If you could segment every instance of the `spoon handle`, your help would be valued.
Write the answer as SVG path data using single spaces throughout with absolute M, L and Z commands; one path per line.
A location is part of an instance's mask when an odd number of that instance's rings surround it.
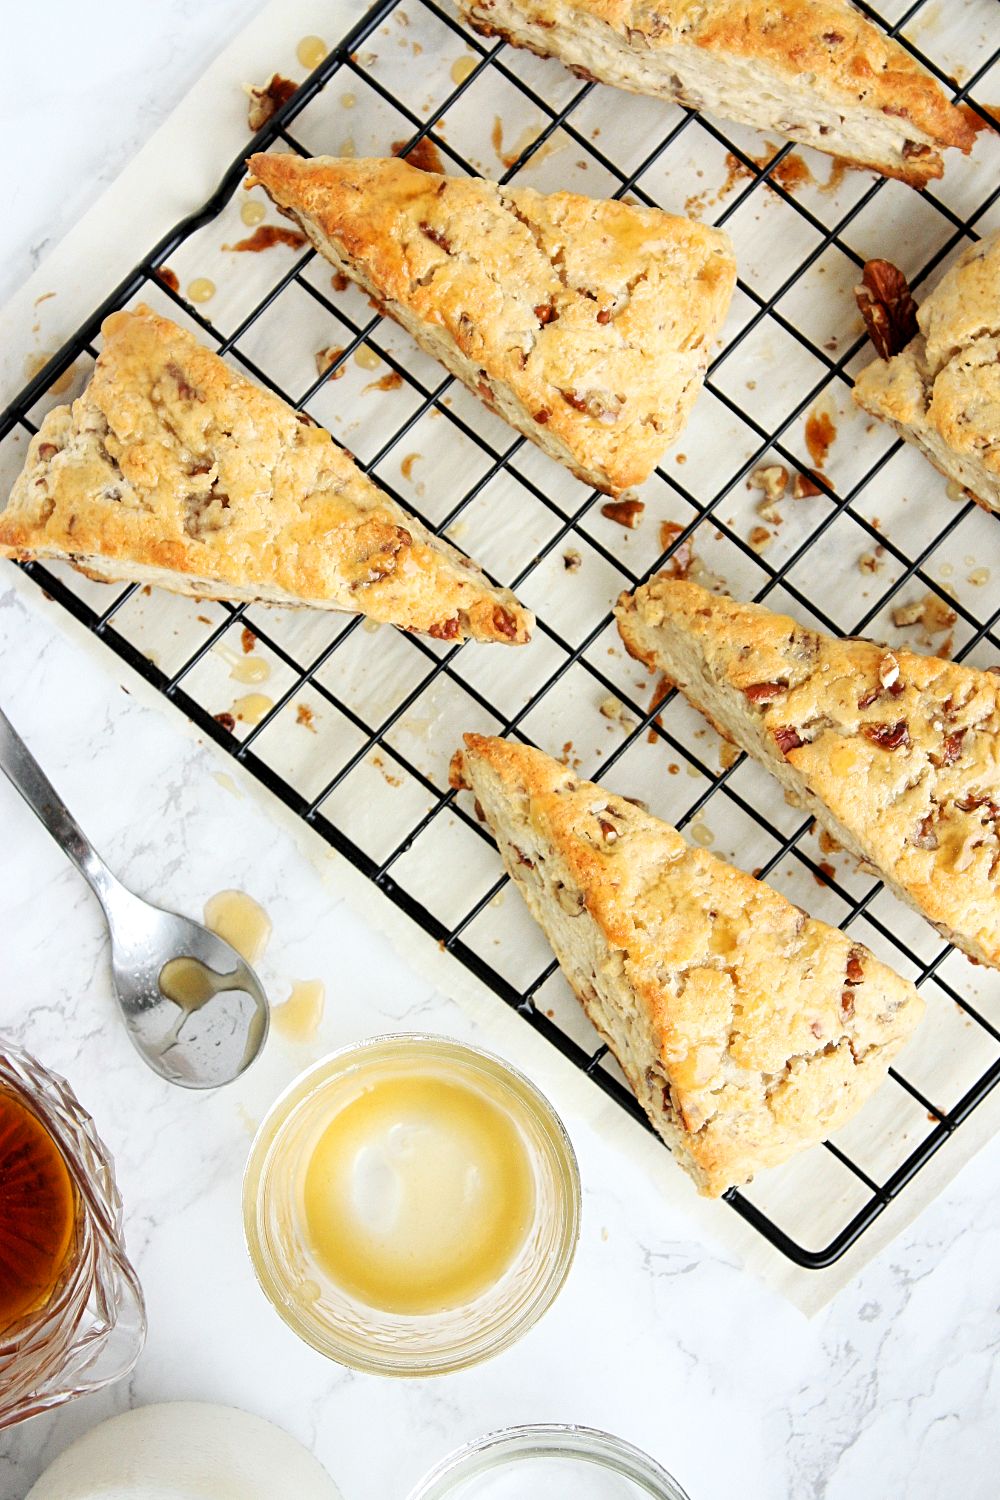
M 112 896 L 117 882 L 52 786 L 36 760 L 0 709 L 0 767 L 56 841 L 87 880 L 103 904 Z

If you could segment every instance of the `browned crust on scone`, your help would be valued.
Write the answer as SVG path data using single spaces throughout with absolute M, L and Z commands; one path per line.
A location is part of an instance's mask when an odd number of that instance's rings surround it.
M 718 55 L 764 64 L 788 76 L 813 75 L 824 88 L 838 92 L 847 102 L 863 100 L 886 115 L 910 122 L 925 141 L 915 143 L 911 161 L 898 165 L 852 156 L 850 165 L 869 169 L 919 188 L 943 175 L 942 148 L 956 148 L 967 154 L 975 143 L 976 129 L 962 110 L 950 102 L 937 82 L 898 41 L 887 36 L 845 0 L 786 0 L 779 6 L 772 0 L 718 0 L 712 5 L 693 7 L 689 0 L 660 0 L 654 10 L 640 0 L 570 0 L 565 11 L 575 10 L 602 23 L 636 50 L 649 51 L 680 41 Z M 543 57 L 560 55 L 547 33 L 552 29 L 553 0 L 518 0 L 528 34 L 520 34 L 488 17 L 492 0 L 459 0 L 464 17 L 479 33 L 498 37 Z M 572 67 L 579 75 L 595 77 L 582 68 Z M 795 130 L 783 131 L 795 139 Z
M 702 383 L 712 343 L 722 324 L 736 280 L 729 238 L 716 230 L 652 209 L 565 193 L 541 194 L 529 189 L 420 171 L 397 158 L 368 160 L 261 155 L 251 158 L 249 185 L 261 184 L 281 210 L 296 219 L 323 255 L 377 299 L 382 308 L 494 410 L 589 484 L 613 494 L 643 482 L 681 429 Z
M 841 844 L 883 878 L 896 895 L 922 912 L 945 937 L 979 961 L 1000 967 L 1000 760 L 996 752 L 1000 727 L 1000 677 L 951 662 L 862 640 L 838 640 L 803 627 L 789 617 L 711 593 L 692 583 L 661 577 L 620 598 L 616 612 L 620 632 L 630 652 L 669 674 L 692 703 L 725 725 L 726 735 L 774 772 Z
M 579 781 L 565 766 L 522 744 L 467 734 L 461 771 L 496 836 L 506 868 L 551 942 L 565 974 L 601 1035 L 614 1052 L 654 1125 L 703 1193 L 713 1196 L 805 1148 L 846 1122 L 875 1088 L 923 1011 L 917 991 L 842 932 L 809 918 L 770 888 L 701 849 L 689 847 L 675 829 L 599 786 Z
M 142 307 L 109 316 L 103 326 L 104 345 L 90 383 L 71 408 L 58 406 L 46 415 L 0 520 L 0 554 L 20 558 L 65 558 L 95 578 L 141 580 L 197 596 L 246 599 L 353 611 L 447 640 L 480 639 L 515 645 L 528 639 L 533 619 L 508 590 L 492 585 L 467 558 L 433 535 L 374 485 L 321 427 L 234 371 L 186 331 Z

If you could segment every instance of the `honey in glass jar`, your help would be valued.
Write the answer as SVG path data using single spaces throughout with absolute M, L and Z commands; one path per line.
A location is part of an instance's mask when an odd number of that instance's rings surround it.
M 76 1198 L 70 1173 L 58 1147 L 36 1116 L 14 1095 L 0 1088 L 0 1335 L 26 1316 L 44 1307 L 60 1280 L 73 1247 L 76 1218 Z

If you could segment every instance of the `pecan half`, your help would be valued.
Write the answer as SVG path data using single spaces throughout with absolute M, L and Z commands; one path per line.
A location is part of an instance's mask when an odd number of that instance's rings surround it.
M 909 745 L 910 740 L 907 722 L 903 719 L 894 724 L 876 723 L 861 726 L 861 733 L 878 747 L 888 751 L 892 751 Z
M 871 341 L 880 357 L 887 360 L 900 352 L 918 332 L 917 309 L 904 274 L 887 260 L 875 259 L 865 263 L 862 283 L 855 288 L 855 297 Z

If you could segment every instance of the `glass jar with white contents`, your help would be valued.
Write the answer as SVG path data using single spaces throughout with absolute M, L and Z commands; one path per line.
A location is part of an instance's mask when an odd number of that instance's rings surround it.
M 552 1425 L 510 1428 L 482 1437 L 444 1459 L 413 1491 L 408 1500 L 689 1500 L 684 1490 L 659 1464 L 635 1447 L 609 1434 L 580 1426 Z

